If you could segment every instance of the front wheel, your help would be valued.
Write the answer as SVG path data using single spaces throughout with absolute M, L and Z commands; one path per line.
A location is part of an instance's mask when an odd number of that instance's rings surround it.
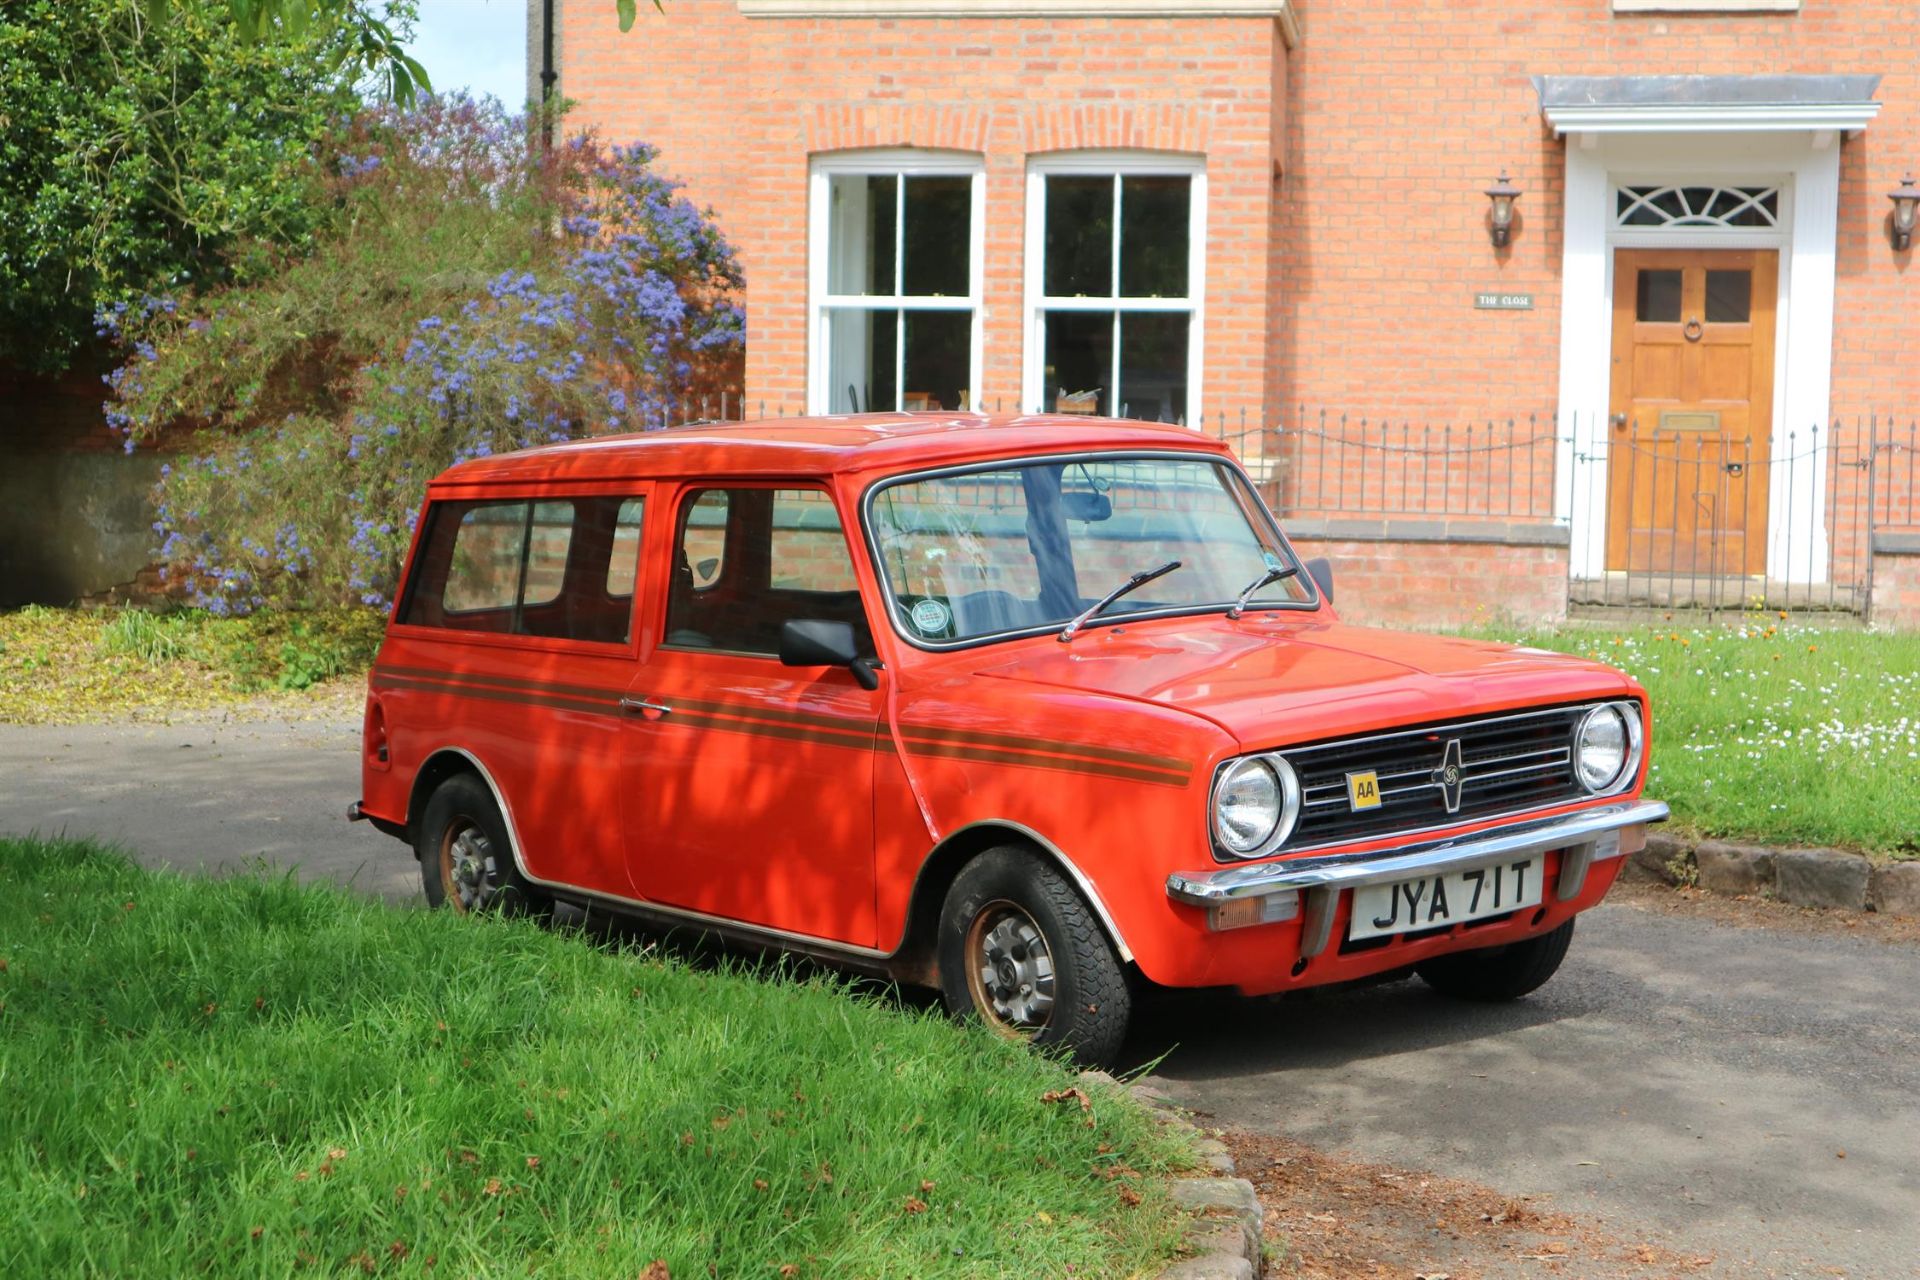
M 504 821 L 489 789 L 471 774 L 459 774 L 447 780 L 432 793 L 416 831 L 416 851 L 421 864 L 423 887 L 430 908 L 446 907 L 459 915 L 496 911 L 506 914 L 539 914 L 549 905 L 546 897 L 520 875 L 515 865 Z
M 1548 933 L 1501 947 L 1442 956 L 1417 965 L 1416 973 L 1431 987 L 1447 996 L 1483 1002 L 1501 1002 L 1515 1000 L 1537 990 L 1554 975 L 1567 953 L 1574 931 L 1573 917 Z
M 948 892 L 941 913 L 937 948 L 939 976 L 946 1005 L 958 1017 L 976 1016 L 996 1031 L 1045 1047 L 1063 1046 L 1084 1066 L 1110 1065 L 1122 1044 L 1130 1015 L 1131 999 L 1122 965 L 1102 926 L 1075 888 L 1052 865 L 1025 849 L 1006 846 L 983 853 L 963 869 Z

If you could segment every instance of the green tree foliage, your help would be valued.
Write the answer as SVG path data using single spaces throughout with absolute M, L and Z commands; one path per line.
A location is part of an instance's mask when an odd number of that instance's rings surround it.
M 329 214 L 310 251 L 256 282 L 120 307 L 103 322 L 133 353 L 112 377 L 116 398 L 107 416 L 134 443 L 192 432 L 192 454 L 172 460 L 160 491 L 160 555 L 190 577 L 195 601 L 221 614 L 278 605 L 386 601 L 428 480 L 451 463 L 488 454 L 683 418 L 707 391 L 735 383 L 743 326 L 734 256 L 712 222 L 653 169 L 650 147 L 606 145 L 583 133 L 542 148 L 537 119 L 507 115 L 497 104 L 426 96 L 409 109 L 387 104 L 356 115 L 320 151 Z
M 242 29 L 223 0 L 174 0 L 161 23 L 147 0 L 8 0 L 0 9 L 0 357 L 29 367 L 61 368 L 86 336 L 95 310 L 173 286 L 255 278 L 275 261 L 273 247 L 305 246 L 326 210 L 316 193 L 313 148 L 331 124 L 355 105 L 355 32 L 339 22 L 308 23 L 261 40 Z
M 314 27 L 335 28 L 345 33 L 341 59 L 360 73 L 378 80 L 386 96 L 403 106 L 412 104 L 416 91 L 432 91 L 426 70 L 403 50 L 404 36 L 391 21 L 358 0 L 227 0 L 238 27 L 255 39 L 266 39 L 283 32 L 297 36 Z M 637 0 L 613 0 L 620 31 L 629 31 L 637 20 Z M 169 6 L 192 0 L 147 0 L 156 14 L 164 14 Z M 651 0 L 656 10 L 664 11 L 663 0 Z

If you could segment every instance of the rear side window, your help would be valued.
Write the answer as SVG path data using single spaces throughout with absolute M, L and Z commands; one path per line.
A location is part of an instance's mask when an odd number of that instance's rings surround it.
M 612 551 L 607 575 L 606 590 L 610 597 L 629 598 L 634 594 L 638 575 L 641 527 L 644 504 L 640 497 L 623 500 L 617 511 Z
M 431 508 L 399 620 L 405 624 L 458 630 L 623 644 L 630 638 L 644 499 L 625 495 L 569 499 L 435 503 Z
M 454 519 L 450 510 L 436 517 L 436 526 L 443 521 L 451 525 L 450 560 L 440 593 L 441 610 L 446 613 L 469 613 L 510 610 L 516 603 L 527 513 L 527 503 L 471 504 Z

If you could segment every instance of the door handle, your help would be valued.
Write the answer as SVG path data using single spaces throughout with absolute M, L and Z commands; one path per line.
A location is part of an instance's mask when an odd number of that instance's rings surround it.
M 672 712 L 671 706 L 642 699 L 622 697 L 620 704 L 623 711 L 640 714 L 650 719 L 656 719 Z
M 1610 415 L 1609 420 L 1610 424 L 1617 429 L 1625 427 L 1628 421 L 1628 415 L 1624 412 L 1618 412 Z

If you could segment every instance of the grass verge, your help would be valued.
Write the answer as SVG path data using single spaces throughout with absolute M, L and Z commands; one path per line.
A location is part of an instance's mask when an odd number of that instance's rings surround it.
M 1798 628 L 1773 615 L 1749 615 L 1739 624 L 1715 629 L 1586 628 L 1484 635 L 1597 658 L 1635 675 L 1650 691 L 1654 728 L 1649 794 L 1671 804 L 1675 825 L 1695 835 L 1783 844 L 1849 848 L 1900 858 L 1920 857 L 1920 635 Z
M 704 970 L 653 954 L 616 953 L 524 923 L 402 911 L 266 873 L 213 882 L 148 871 L 86 842 L 0 839 L 0 1217 L 8 1275 L 363 1273 L 609 1277 L 1137 1275 L 1176 1246 L 1158 1174 L 1188 1159 L 1176 1140 L 1119 1097 L 1043 1099 L 1073 1083 L 1067 1069 L 980 1030 L 855 994 L 839 981 Z
M 361 675 L 371 663 L 384 630 L 385 616 L 367 609 L 334 609 L 222 619 L 194 609 L 157 613 L 135 609 L 79 610 L 32 606 L 0 614 L 0 723 L 68 723 L 98 718 L 224 708 L 242 704 L 295 705 L 309 688 L 331 680 Z

